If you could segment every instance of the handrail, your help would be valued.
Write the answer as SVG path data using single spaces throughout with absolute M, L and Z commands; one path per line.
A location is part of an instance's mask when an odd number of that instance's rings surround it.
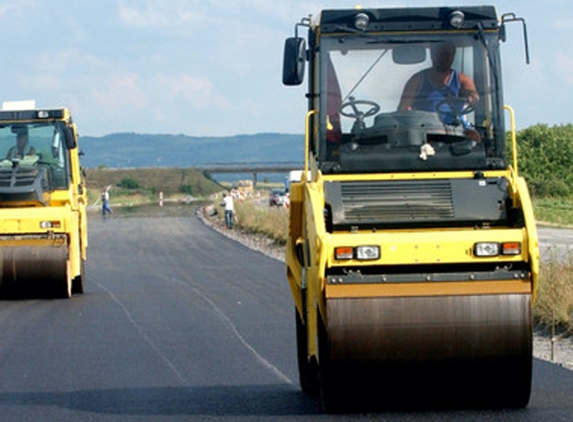
M 508 105 L 504 105 L 504 109 L 508 110 L 510 117 L 510 124 L 512 147 L 512 151 L 513 167 L 516 178 L 518 175 L 517 152 L 517 143 L 515 125 L 515 116 L 513 108 Z
M 310 143 L 310 119 L 316 112 L 315 110 L 311 110 L 306 114 L 305 121 L 305 145 L 304 168 L 304 177 L 301 177 L 301 183 L 303 178 L 305 182 L 308 180 L 309 165 Z

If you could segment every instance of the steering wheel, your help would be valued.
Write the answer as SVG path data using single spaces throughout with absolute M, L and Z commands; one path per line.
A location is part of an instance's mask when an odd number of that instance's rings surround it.
M 354 118 L 355 120 L 351 130 L 352 133 L 358 133 L 366 128 L 364 121 L 365 118 L 370 117 L 376 114 L 380 111 L 380 106 L 376 102 L 367 100 L 357 100 L 351 96 L 348 100 L 340 106 L 339 113 L 345 117 Z M 361 111 L 359 106 L 367 106 L 366 111 Z M 351 111 L 347 110 L 351 107 Z
M 376 102 L 367 100 L 357 100 L 351 96 L 346 102 L 341 105 L 339 109 L 339 113 L 345 117 L 354 118 L 358 120 L 362 120 L 368 117 L 370 117 L 376 114 L 380 111 L 380 106 Z M 358 106 L 368 106 L 371 107 L 365 110 L 367 111 L 361 111 Z M 352 108 L 352 112 L 346 111 L 347 108 Z
M 446 97 L 435 105 L 435 109 L 443 123 L 458 126 L 461 122 L 462 116 L 470 113 L 474 111 L 474 106 L 464 97 L 454 96 Z

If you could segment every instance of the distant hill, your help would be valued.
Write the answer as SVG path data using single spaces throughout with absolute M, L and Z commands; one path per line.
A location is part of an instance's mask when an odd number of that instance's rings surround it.
M 129 133 L 118 133 L 99 137 L 81 136 L 79 149 L 85 153 L 81 160 L 84 167 L 89 168 L 106 167 L 117 168 L 150 167 L 174 167 L 185 168 L 214 163 L 295 162 L 303 162 L 304 135 L 266 133 L 250 135 L 240 135 L 225 137 L 195 137 L 184 135 L 156 135 Z

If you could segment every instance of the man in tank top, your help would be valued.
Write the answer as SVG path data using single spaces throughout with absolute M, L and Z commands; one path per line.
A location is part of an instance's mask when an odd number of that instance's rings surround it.
M 432 67 L 421 71 L 413 75 L 405 85 L 399 105 L 397 110 L 420 110 L 436 112 L 443 111 L 441 118 L 445 124 L 455 124 L 452 113 L 460 112 L 464 107 L 476 103 L 479 98 L 475 85 L 471 78 L 463 73 L 451 68 L 455 55 L 455 46 L 449 42 L 442 42 L 431 46 L 431 53 Z M 449 98 L 463 98 L 467 100 L 467 104 L 461 104 L 457 101 L 448 103 L 444 101 Z M 461 121 L 466 130 L 474 131 L 463 115 Z M 451 104 L 458 104 L 459 110 L 449 110 Z

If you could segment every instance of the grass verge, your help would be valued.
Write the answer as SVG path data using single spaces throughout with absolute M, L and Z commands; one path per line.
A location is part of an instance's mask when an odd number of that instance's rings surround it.
M 269 207 L 267 201 L 266 197 L 262 197 L 238 202 L 235 202 L 235 228 L 249 234 L 259 235 L 267 237 L 273 240 L 275 244 L 283 246 L 286 245 L 287 234 L 288 230 L 288 210 L 284 207 Z M 220 205 L 218 214 L 222 225 L 224 218 L 224 213 Z M 217 196 L 215 206 L 221 202 L 221 196 Z
M 573 226 L 573 201 L 567 199 L 557 198 L 539 198 L 533 200 L 534 213 L 536 217 L 537 221 L 553 225 L 564 226 Z
M 570 252 L 566 257 L 553 250 L 549 252 L 549 256 L 542 257 L 537 294 L 534 306 L 534 318 L 537 323 L 545 327 L 555 327 L 560 331 L 567 331 L 573 334 L 573 256 Z

